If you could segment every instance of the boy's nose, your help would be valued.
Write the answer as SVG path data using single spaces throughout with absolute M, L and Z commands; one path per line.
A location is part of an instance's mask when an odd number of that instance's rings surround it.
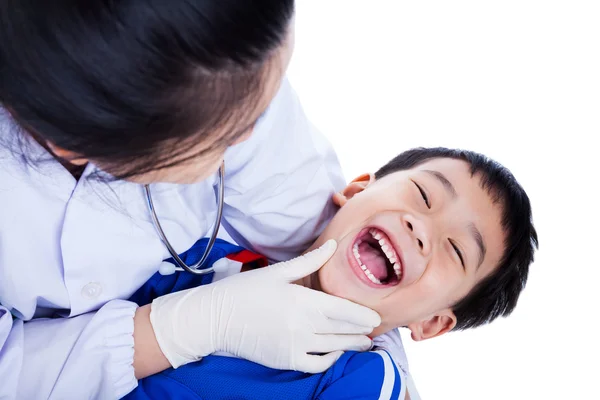
M 407 213 L 403 218 L 403 222 L 407 228 L 410 232 L 417 245 L 420 250 L 421 254 L 425 256 L 429 255 L 430 250 L 431 246 L 430 233 L 426 223 L 415 217 Z

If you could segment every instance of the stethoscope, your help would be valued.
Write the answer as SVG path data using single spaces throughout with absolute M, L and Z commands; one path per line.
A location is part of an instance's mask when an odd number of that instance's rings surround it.
M 163 230 L 155 210 L 149 185 L 144 185 L 149 211 L 155 228 L 161 240 L 174 260 L 178 267 L 169 263 L 163 262 L 159 268 L 159 272 L 163 275 L 169 275 L 177 271 L 185 271 L 197 275 L 203 275 L 211 273 L 215 271 L 214 266 L 209 268 L 199 269 L 207 259 L 214 245 L 219 229 L 221 221 L 224 202 L 224 161 L 220 165 L 218 176 L 218 196 L 217 203 L 218 207 L 214 230 L 207 245 L 203 255 L 199 261 L 192 265 L 187 265 L 179 256 L 168 240 Z

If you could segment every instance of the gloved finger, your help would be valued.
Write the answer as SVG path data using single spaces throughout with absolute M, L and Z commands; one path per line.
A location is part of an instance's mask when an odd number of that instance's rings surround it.
M 271 267 L 269 273 L 273 274 L 277 274 L 288 282 L 292 282 L 298 280 L 315 272 L 321 268 L 331 257 L 334 253 L 337 247 L 337 242 L 334 240 L 329 240 L 319 248 L 287 262 L 278 264 Z
M 356 325 L 367 326 L 374 328 L 381 324 L 381 318 L 378 313 L 364 306 L 357 304 L 345 299 L 337 297 L 321 292 L 315 292 L 311 298 L 314 301 L 321 313 L 330 319 L 335 320 L 348 322 Z
M 336 351 L 364 351 L 369 350 L 372 346 L 372 342 L 369 337 L 362 335 L 315 335 L 315 340 L 311 344 L 310 352 L 315 353 L 328 353 Z
M 322 355 L 312 355 L 306 354 L 299 358 L 298 362 L 295 369 L 302 372 L 313 374 L 320 373 L 330 368 L 343 354 L 342 350 Z
M 335 320 L 324 318 L 324 321 L 314 325 L 315 327 L 315 333 L 320 334 L 331 334 L 350 335 L 354 334 L 361 335 L 368 335 L 373 331 L 373 327 L 368 326 L 360 325 L 344 321 Z

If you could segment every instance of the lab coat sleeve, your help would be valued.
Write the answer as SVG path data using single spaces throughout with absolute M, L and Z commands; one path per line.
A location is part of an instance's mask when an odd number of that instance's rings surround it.
M 331 199 L 333 194 L 346 185 L 337 156 L 330 144 L 308 120 L 295 93 L 285 79 L 276 97 L 265 114 L 258 122 L 250 139 L 229 149 L 225 156 L 225 202 L 222 225 L 237 243 L 266 256 L 273 261 L 287 260 L 298 255 L 307 249 L 318 236 L 335 213 L 335 209 Z
M 119 399 L 137 386 L 133 368 L 133 318 L 137 305 L 121 300 L 116 300 L 108 303 L 98 311 L 71 318 L 37 319 L 27 322 L 13 318 L 6 308 L 0 306 L 0 399 L 48 398 L 53 399 Z

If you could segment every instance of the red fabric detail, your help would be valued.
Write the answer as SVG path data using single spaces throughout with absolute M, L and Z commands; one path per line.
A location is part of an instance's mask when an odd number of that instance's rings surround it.
M 266 257 L 258 254 L 247 250 L 243 250 L 240 252 L 231 254 L 225 257 L 234 261 L 240 262 L 245 265 L 245 264 L 249 264 L 255 262 L 257 263 L 259 267 L 264 267 L 268 265 L 268 261 Z

